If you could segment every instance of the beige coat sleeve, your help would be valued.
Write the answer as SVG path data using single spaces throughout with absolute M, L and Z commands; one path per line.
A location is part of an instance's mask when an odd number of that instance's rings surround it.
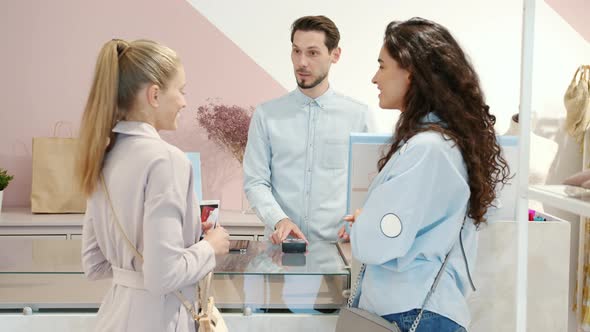
M 112 268 L 110 262 L 108 261 L 99 247 L 94 227 L 94 223 L 96 219 L 95 209 L 93 207 L 93 202 L 89 199 L 87 203 L 87 209 L 85 214 L 83 223 L 82 256 L 82 266 L 86 277 L 92 280 L 103 279 L 112 277 Z
M 185 210 L 195 208 L 187 199 L 187 194 L 190 184 L 185 181 L 176 181 L 174 175 L 180 173 L 177 167 L 190 167 L 190 164 L 184 165 L 175 165 L 174 158 L 166 159 L 162 158 L 153 163 L 150 172 L 149 179 L 145 191 L 144 218 L 143 227 L 144 253 L 144 284 L 146 289 L 155 294 L 165 294 L 195 283 L 202 278 L 215 267 L 215 261 L 214 250 L 207 241 L 201 241 L 187 248 L 183 239 L 183 222 L 187 223 L 196 222 L 192 220 L 184 220 L 187 214 Z

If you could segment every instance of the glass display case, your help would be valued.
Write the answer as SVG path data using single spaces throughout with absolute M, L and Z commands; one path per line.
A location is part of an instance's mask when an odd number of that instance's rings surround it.
M 232 252 L 216 257 L 217 265 L 214 272 L 213 291 L 218 307 L 226 311 L 265 312 L 288 312 L 317 313 L 334 311 L 345 303 L 345 296 L 350 284 L 350 274 L 348 261 L 349 247 L 332 242 L 315 242 L 310 244 L 305 254 L 283 254 L 281 248 L 266 242 L 250 241 L 247 250 L 240 252 Z M 85 278 L 81 268 L 81 240 L 15 238 L 0 238 L 0 310 L 20 310 L 25 307 L 43 311 L 52 309 L 67 310 L 96 310 L 111 284 L 111 280 L 91 281 Z

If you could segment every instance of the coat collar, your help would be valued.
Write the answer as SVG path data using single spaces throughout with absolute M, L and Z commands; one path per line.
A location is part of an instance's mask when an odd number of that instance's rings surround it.
M 138 136 L 142 136 L 156 138 L 160 139 L 161 138 L 155 128 L 149 124 L 145 122 L 127 121 L 119 121 L 112 130 L 113 132 L 118 133 L 129 135 Z

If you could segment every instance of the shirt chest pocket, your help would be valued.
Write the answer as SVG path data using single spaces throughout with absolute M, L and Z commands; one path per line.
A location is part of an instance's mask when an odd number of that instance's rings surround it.
M 321 166 L 328 169 L 342 169 L 346 167 L 348 160 L 348 144 L 347 140 L 332 139 L 328 139 L 323 142 L 322 147 L 320 151 Z

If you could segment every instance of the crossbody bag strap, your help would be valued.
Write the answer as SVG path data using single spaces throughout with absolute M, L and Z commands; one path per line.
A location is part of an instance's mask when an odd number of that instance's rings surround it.
M 100 177 L 103 188 L 110 208 L 112 213 L 115 225 L 118 229 L 123 237 L 127 245 L 132 251 L 137 259 L 143 264 L 144 261 L 143 256 L 137 249 L 127 236 L 115 212 L 114 208 L 106 183 L 104 179 L 104 175 L 101 173 Z M 196 320 L 198 317 L 195 307 L 182 293 L 176 290 L 174 293 L 186 309 L 191 313 L 192 317 Z M 206 278 L 207 278 L 206 293 L 208 293 L 212 272 L 209 272 Z M 205 312 L 207 306 L 205 301 L 204 303 L 201 298 L 201 304 L 204 311 Z M 197 284 L 197 290 L 198 288 L 198 282 Z
M 462 232 L 468 215 L 465 215 L 460 231 L 458 241 L 455 242 L 447 254 L 434 280 L 432 285 L 423 302 L 422 306 L 418 315 L 414 321 L 409 332 L 415 332 L 421 320 L 425 307 L 433 294 L 438 284 L 452 252 L 458 242 L 460 242 L 463 256 L 466 266 L 468 277 L 472 288 L 475 292 L 475 288 L 470 273 L 462 241 Z M 355 302 L 361 282 L 364 277 L 364 274 L 366 270 L 366 264 L 362 264 L 357 279 L 353 288 L 352 293 L 347 302 L 347 307 L 352 307 Z

